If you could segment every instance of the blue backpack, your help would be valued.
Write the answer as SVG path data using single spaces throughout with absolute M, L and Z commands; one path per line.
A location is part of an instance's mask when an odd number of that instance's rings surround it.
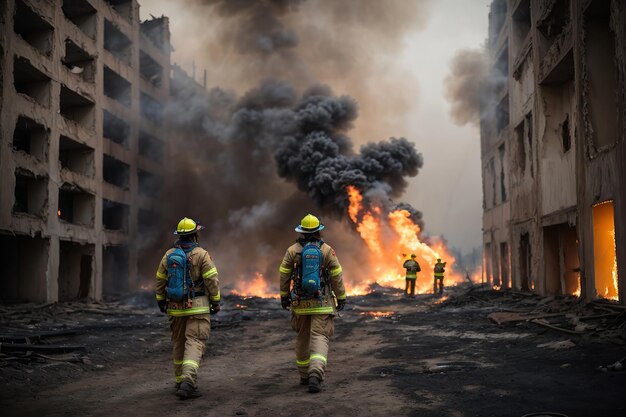
M 320 297 L 322 287 L 321 283 L 323 256 L 320 247 L 321 243 L 313 242 L 305 244 L 301 253 L 301 269 L 300 273 L 301 281 L 300 289 L 301 287 L 302 296 L 306 298 L 313 298 Z
M 166 260 L 168 275 L 167 286 L 166 290 L 167 294 L 167 298 L 171 301 L 178 303 L 186 301 L 191 291 L 193 298 L 193 282 L 191 278 L 191 270 L 187 254 L 182 248 L 176 247 L 171 253 L 167 255 Z

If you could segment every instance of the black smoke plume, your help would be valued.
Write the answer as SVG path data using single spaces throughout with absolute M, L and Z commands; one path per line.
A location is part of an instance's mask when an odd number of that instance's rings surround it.
M 348 232 L 345 213 L 348 203 L 346 187 L 353 184 L 363 192 L 367 202 L 388 209 L 405 208 L 421 226 L 421 213 L 406 204 L 393 202 L 406 190 L 407 177 L 416 176 L 423 162 L 413 143 L 402 137 L 375 143 L 362 139 L 355 142 L 364 143 L 357 151 L 349 134 L 358 117 L 357 101 L 347 96 L 334 94 L 329 86 L 316 82 L 299 54 L 299 31 L 285 24 L 294 21 L 293 15 L 304 6 L 304 1 L 273 0 L 255 1 L 229 0 L 201 2 L 223 16 L 229 16 L 240 24 L 222 32 L 238 53 L 255 59 L 249 64 L 259 69 L 260 76 L 270 74 L 243 95 L 220 88 L 205 91 L 178 70 L 174 72 L 171 89 L 175 93 L 164 114 L 176 136 L 170 143 L 169 171 L 165 178 L 162 229 L 170 231 L 182 216 L 198 218 L 207 228 L 202 239 L 214 256 L 225 283 L 236 286 L 236 280 L 249 280 L 257 271 L 273 278 L 284 251 L 297 237 L 293 229 L 308 211 L 319 215 L 326 224 L 329 238 L 339 252 L 357 254 L 364 246 L 356 234 Z M 266 62 L 277 60 L 289 70 L 267 71 Z M 371 9 L 364 16 L 381 10 L 377 2 L 367 2 Z M 162 235 L 159 240 L 162 250 L 173 239 Z M 360 27 L 361 22 L 351 22 L 352 27 Z M 342 262 L 352 262 L 346 253 Z M 343 7 L 332 8 L 343 14 Z

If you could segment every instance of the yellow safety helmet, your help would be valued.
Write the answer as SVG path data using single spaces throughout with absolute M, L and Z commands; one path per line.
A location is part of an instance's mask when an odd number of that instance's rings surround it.
M 188 235 L 193 234 L 200 230 L 205 228 L 192 219 L 185 217 L 179 221 L 176 231 L 174 231 L 174 235 Z
M 323 229 L 324 229 L 324 226 L 317 217 L 311 214 L 307 214 L 301 221 L 300 225 L 295 228 L 295 231 L 301 233 L 314 233 Z

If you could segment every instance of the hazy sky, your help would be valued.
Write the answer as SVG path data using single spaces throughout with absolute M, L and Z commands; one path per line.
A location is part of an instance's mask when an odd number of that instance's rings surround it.
M 443 94 L 443 80 L 449 72 L 449 63 L 458 49 L 482 47 L 487 34 L 487 21 L 489 0 L 439 0 L 435 1 L 415 0 L 427 4 L 428 18 L 425 25 L 408 34 L 404 41 L 404 48 L 396 60 L 390 62 L 400 70 L 411 74 L 405 81 L 405 88 L 416 91 L 414 103 L 403 113 L 381 125 L 385 132 L 376 132 L 382 139 L 392 136 L 404 136 L 416 143 L 416 147 L 424 156 L 424 166 L 417 177 L 410 180 L 410 185 L 403 199 L 423 212 L 427 234 L 444 234 L 450 245 L 467 251 L 481 243 L 482 199 L 479 129 L 474 126 L 459 127 L 453 124 L 449 116 L 449 105 Z M 176 62 L 191 73 L 191 63 L 203 47 L 198 31 L 207 28 L 208 22 L 199 21 L 195 14 L 184 7 L 182 0 L 140 0 L 141 19 L 149 18 L 149 14 L 156 16 L 169 16 L 173 47 L 177 50 L 173 53 L 172 62 Z M 200 62 L 195 58 L 199 79 L 202 68 L 209 67 L 212 63 Z M 371 120 L 372 116 L 361 111 L 360 118 Z M 393 95 L 394 91 L 386 91 L 387 95 Z M 381 71 L 381 80 L 386 74 Z

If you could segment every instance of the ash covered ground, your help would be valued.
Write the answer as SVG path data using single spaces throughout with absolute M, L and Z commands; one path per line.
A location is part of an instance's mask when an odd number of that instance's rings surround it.
M 226 296 L 222 311 L 212 318 L 212 331 L 198 379 L 203 397 L 181 402 L 174 395 L 169 334 L 166 317 L 158 312 L 150 292 L 103 303 L 58 303 L 44 306 L 24 305 L 1 308 L 0 409 L 2 416 L 94 416 L 193 415 L 306 416 L 310 415 L 517 416 L 544 411 L 560 412 L 568 416 L 626 416 L 626 372 L 615 363 L 626 357 L 625 309 L 603 302 L 584 303 L 574 297 L 544 298 L 526 294 L 497 292 L 474 286 L 457 286 L 442 299 L 423 294 L 407 300 L 395 289 L 376 287 L 369 295 L 350 298 L 347 308 L 336 321 L 336 332 L 331 342 L 326 381 L 322 393 L 313 395 L 299 385 L 293 350 L 295 335 L 290 328 L 289 313 L 281 310 L 279 300 Z

